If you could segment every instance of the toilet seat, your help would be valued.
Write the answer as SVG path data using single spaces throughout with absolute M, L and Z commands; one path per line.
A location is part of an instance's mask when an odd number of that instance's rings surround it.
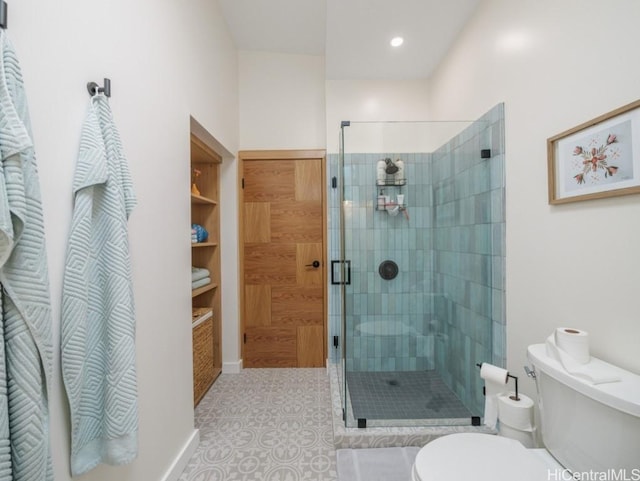
M 548 479 L 549 471 L 555 469 L 543 461 L 541 457 L 526 448 L 520 443 L 512 439 L 488 434 L 460 433 L 441 437 L 429 443 L 419 451 L 412 469 L 412 481 L 459 481 L 463 480 L 478 481 L 537 481 Z

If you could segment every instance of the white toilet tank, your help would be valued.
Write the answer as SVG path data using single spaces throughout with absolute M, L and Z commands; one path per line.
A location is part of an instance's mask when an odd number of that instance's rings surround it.
M 615 479 L 639 479 L 630 477 L 634 474 L 640 477 L 640 376 L 594 358 L 591 362 L 614 373 L 621 381 L 595 385 L 569 374 L 557 360 L 547 356 L 545 344 L 537 344 L 528 347 L 528 358 L 535 368 L 540 411 L 542 439 L 547 450 L 566 468 L 574 472 L 620 470 L 625 469 L 628 478 L 610 478 Z

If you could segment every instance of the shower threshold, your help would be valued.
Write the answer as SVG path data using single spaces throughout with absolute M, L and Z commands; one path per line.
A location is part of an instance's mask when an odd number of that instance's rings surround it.
M 340 391 L 341 377 L 338 364 L 332 364 L 328 367 L 331 387 L 334 442 L 335 449 L 406 446 L 422 446 L 431 441 L 445 435 L 463 432 L 496 434 L 495 430 L 483 425 L 479 426 L 470 426 L 470 418 L 410 419 L 378 420 L 369 418 L 366 428 L 357 428 L 357 421 L 351 414 L 352 410 L 350 397 L 347 393 L 348 417 L 345 423 L 345 412 Z

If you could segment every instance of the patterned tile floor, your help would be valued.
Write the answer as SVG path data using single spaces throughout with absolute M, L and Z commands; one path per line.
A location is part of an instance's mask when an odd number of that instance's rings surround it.
M 195 413 L 196 427 L 200 429 L 200 445 L 181 476 L 179 481 L 337 481 L 336 461 L 333 437 L 330 386 L 326 369 L 243 369 L 240 374 L 222 374 L 198 406 Z

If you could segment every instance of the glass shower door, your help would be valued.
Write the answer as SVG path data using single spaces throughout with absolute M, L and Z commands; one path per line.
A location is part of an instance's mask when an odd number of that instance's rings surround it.
M 341 333 L 341 388 L 346 427 L 472 424 L 482 413 L 482 387 L 474 363 L 500 360 L 492 348 L 493 340 L 503 335 L 504 326 L 495 317 L 494 301 L 502 302 L 501 291 L 491 284 L 502 277 L 501 253 L 497 251 L 495 240 L 504 234 L 504 161 L 502 156 L 488 161 L 480 159 L 479 147 L 493 142 L 497 126 L 492 119 L 473 122 L 349 122 L 342 126 L 339 158 L 340 182 L 340 245 Z M 378 169 L 382 164 L 402 167 L 380 178 Z M 501 270 L 494 276 L 495 266 Z

